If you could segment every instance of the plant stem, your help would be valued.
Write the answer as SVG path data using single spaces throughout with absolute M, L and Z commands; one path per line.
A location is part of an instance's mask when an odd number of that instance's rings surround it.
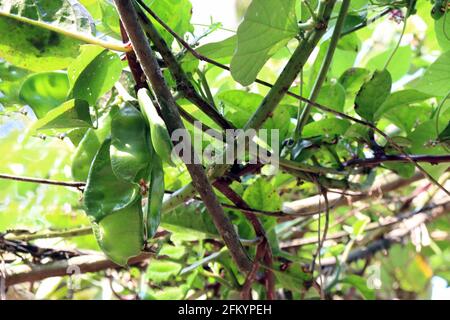
M 143 30 L 138 22 L 138 17 L 134 7 L 133 3 L 127 0 L 115 0 L 118 11 L 136 54 L 141 64 L 145 75 L 150 83 L 160 105 L 163 117 L 170 132 L 180 129 L 185 129 L 182 121 L 180 117 L 176 103 L 169 89 L 166 84 L 164 77 L 153 52 L 148 43 Z M 239 269 L 246 274 L 251 270 L 252 264 L 244 248 L 240 242 L 234 227 L 228 217 L 224 212 L 210 184 L 203 168 L 198 160 L 189 138 L 182 142 L 190 148 L 192 156 L 192 163 L 186 163 L 186 166 L 192 178 L 193 189 L 197 190 L 213 220 L 215 225 L 222 237 Z
M 318 76 L 315 82 L 309 99 L 312 101 L 316 100 L 324 83 L 336 49 L 345 20 L 348 10 L 350 6 L 350 0 L 343 0 L 337 21 L 330 42 L 325 58 L 323 62 Z M 307 122 L 309 118 L 312 106 L 308 103 L 303 110 L 299 110 L 298 119 L 294 137 L 294 140 L 297 141 L 300 139 L 303 128 Z
M 54 32 L 86 43 L 100 46 L 106 49 L 122 52 L 128 52 L 132 50 L 132 48 L 124 44 L 118 43 L 114 43 L 108 42 L 80 32 L 70 31 L 56 26 L 31 19 L 21 16 L 9 14 L 4 12 L 0 11 L 0 16 L 7 17 L 18 21 Z
M 54 180 L 39 178 L 26 177 L 18 176 L 7 174 L 0 174 L 0 179 L 11 180 L 23 182 L 35 183 L 40 184 L 53 185 L 60 186 L 71 187 L 79 189 L 83 188 L 86 184 L 83 182 L 66 182 L 62 181 Z

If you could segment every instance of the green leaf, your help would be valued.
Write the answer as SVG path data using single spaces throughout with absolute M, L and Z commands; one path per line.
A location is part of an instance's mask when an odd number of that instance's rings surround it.
M 405 74 L 407 74 L 411 66 L 412 54 L 411 46 L 407 45 L 408 46 L 399 47 L 389 64 L 387 68 L 392 77 L 392 81 L 394 82 L 401 79 Z M 373 57 L 366 63 L 366 68 L 373 72 L 374 71 L 383 69 L 388 59 L 392 53 L 393 49 L 390 49 Z
M 46 114 L 47 115 L 34 123 L 30 130 L 31 134 L 37 130 L 56 129 L 85 128 L 92 128 L 93 126 L 91 117 L 89 111 L 89 105 L 85 100 L 72 99 L 55 108 Z
M 369 121 L 374 121 L 374 116 L 377 111 L 385 101 L 389 95 L 391 90 L 392 83 L 392 79 L 390 73 L 386 70 L 381 71 L 375 71 L 372 76 L 370 80 L 364 83 L 357 95 L 355 101 L 355 109 L 358 114 L 365 119 Z
M 82 33 L 89 35 L 94 33 L 92 19 L 84 7 L 74 0 L 57 0 L 53 1 L 41 0 L 30 1 L 18 0 L 0 0 L 0 30 L 6 30 L 0 38 L 0 57 L 17 66 L 37 72 L 59 70 L 67 67 L 78 53 L 80 42 L 67 37 L 53 31 L 45 30 L 46 26 L 55 27 L 70 32 Z
M 237 90 L 231 90 L 222 92 L 218 95 L 218 99 L 227 105 L 225 109 L 226 117 L 238 128 L 242 128 L 257 109 L 265 97 L 258 94 Z M 264 124 L 262 128 L 265 129 L 278 129 L 280 141 L 284 140 L 287 136 L 289 132 L 290 115 L 288 110 L 289 106 L 285 106 L 284 105 L 276 109 L 271 116 Z M 267 135 L 267 140 L 270 144 L 272 137 L 270 130 Z
M 146 273 L 146 277 L 150 282 L 160 283 L 169 280 L 178 274 L 182 268 L 182 265 L 178 263 L 169 261 L 163 261 L 153 260 L 149 265 Z
M 117 177 L 129 182 L 139 182 L 139 179 L 142 178 L 142 171 L 148 169 L 152 156 L 151 149 L 148 144 L 147 137 L 148 129 L 144 118 L 141 113 L 131 104 L 125 103 L 115 115 L 112 119 L 111 128 L 111 143 L 110 152 L 112 169 Z
M 370 300 L 374 300 L 376 296 L 375 297 L 375 293 L 373 289 L 369 289 L 367 285 L 367 279 L 356 275 L 347 275 L 341 280 L 340 281 L 341 283 L 345 283 L 350 285 L 356 288 L 362 295 L 365 299 Z
M 412 84 L 413 88 L 421 92 L 434 96 L 445 96 L 450 90 L 450 51 L 444 53 L 428 68 L 423 76 L 417 81 Z
M 218 42 L 208 43 L 198 48 L 197 52 L 211 59 L 217 60 L 223 62 L 221 63 L 229 64 L 234 53 L 236 48 L 237 42 L 237 37 L 235 35 Z M 190 53 L 187 58 L 192 59 L 197 59 Z
M 273 270 L 276 277 L 282 287 L 295 292 L 302 292 L 304 285 L 305 281 L 310 281 L 311 279 L 310 275 L 302 271 L 302 267 L 300 263 L 293 263 L 288 266 L 288 268 L 281 271 L 281 265 L 275 266 Z
M 97 221 L 101 221 L 105 217 L 116 211 L 123 209 L 133 203 L 139 194 L 139 187 L 135 185 L 119 179 L 114 174 L 111 166 L 110 153 L 110 149 L 111 139 L 106 139 L 98 151 L 91 166 L 84 194 L 83 204 L 87 214 Z
M 368 79 L 370 75 L 370 71 L 366 69 L 360 68 L 351 68 L 347 70 L 340 76 L 339 80 L 339 84 L 340 82 L 346 90 L 346 92 L 351 94 L 354 93 L 358 92 L 364 82 Z
M 144 0 L 147 4 L 156 14 L 162 20 L 174 31 L 183 38 L 185 33 L 194 31 L 194 29 L 190 22 L 192 14 L 192 6 L 189 0 L 167 0 L 163 1 L 157 0 Z M 171 46 L 174 38 L 158 23 L 152 18 L 150 18 L 158 31 L 169 46 Z
M 164 177 L 164 173 L 162 160 L 154 153 L 152 166 L 151 170 L 150 189 L 148 193 L 147 208 L 146 214 L 147 236 L 149 239 L 154 236 L 160 224 L 161 220 L 161 212 L 165 190 Z
M 27 78 L 22 85 L 19 94 L 22 100 L 31 107 L 37 118 L 42 118 L 51 110 L 63 103 L 68 95 L 69 87 L 69 81 L 66 73 L 58 72 L 46 72 L 44 73 L 40 73 L 34 74 Z
M 390 111 L 397 107 L 404 105 L 408 105 L 426 100 L 432 97 L 431 96 L 415 90 L 407 89 L 408 90 L 403 90 L 392 93 L 375 113 L 374 118 L 376 120 L 380 119 L 383 115 L 385 113 Z
M 434 21 L 435 25 L 434 27 L 435 31 L 437 40 L 443 51 L 447 51 L 450 50 L 450 40 L 448 35 L 450 35 L 450 23 L 448 23 L 448 10 L 447 8 L 446 18 L 439 19 Z
M 351 125 L 349 121 L 341 119 L 333 118 L 329 118 L 331 119 L 326 119 L 312 122 L 307 124 L 304 128 L 302 133 L 304 138 L 311 137 L 320 135 L 329 136 L 331 137 L 337 135 L 344 135 Z
M 78 58 L 69 66 L 68 71 L 71 91 L 74 98 L 86 100 L 91 105 L 95 105 L 98 99 L 111 89 L 118 80 L 122 71 L 122 65 L 118 55 L 110 51 L 94 45 L 86 45 L 82 47 L 82 51 Z
M 233 78 L 244 86 L 249 85 L 256 79 L 257 75 L 269 58 L 288 43 L 291 39 L 297 35 L 298 29 L 295 11 L 295 0 L 281 0 L 277 1 L 267 0 L 253 0 L 246 12 L 243 22 L 240 25 L 237 32 L 237 50 L 232 59 L 231 64 L 231 71 Z
M 273 186 L 269 182 L 262 178 L 258 178 L 248 186 L 243 195 L 243 198 L 251 208 L 259 210 L 271 211 L 275 211 L 280 210 L 281 206 L 281 200 L 278 194 Z
M 338 83 L 323 86 L 320 91 L 319 95 L 317 99 L 317 103 L 321 104 L 339 112 L 343 112 L 344 107 L 345 103 L 345 88 L 341 84 L 337 82 Z
M 176 234 L 177 237 L 189 241 L 210 238 L 216 238 L 220 236 L 210 216 L 203 207 L 195 203 L 193 204 L 187 205 L 182 208 L 178 208 L 169 212 L 165 213 L 161 216 L 161 226 L 170 231 Z
M 126 266 L 129 259 L 140 254 L 144 246 L 144 232 L 142 208 L 138 197 L 134 203 L 101 219 L 98 223 L 93 222 L 93 230 L 99 245 L 103 251 L 112 261 L 121 266 Z

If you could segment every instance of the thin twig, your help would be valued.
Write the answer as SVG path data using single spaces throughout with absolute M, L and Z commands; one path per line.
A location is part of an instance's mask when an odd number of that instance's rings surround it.
M 0 174 L 0 179 L 10 180 L 33 183 L 51 185 L 70 187 L 75 188 L 80 190 L 87 184 L 84 182 L 69 182 L 54 180 L 39 178 L 26 177 L 7 174 Z

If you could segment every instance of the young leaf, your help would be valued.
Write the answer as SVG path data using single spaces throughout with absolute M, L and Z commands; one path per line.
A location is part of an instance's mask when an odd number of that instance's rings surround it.
M 237 50 L 232 59 L 231 64 L 231 72 L 234 79 L 244 86 L 249 85 L 256 79 L 257 75 L 269 58 L 288 43 L 298 32 L 297 21 L 295 11 L 295 0 L 281 0 L 277 1 L 269 0 L 253 0 L 248 8 L 243 21 L 240 25 L 237 32 Z
M 42 118 L 51 110 L 63 103 L 67 97 L 69 89 L 69 81 L 66 73 L 58 72 L 47 72 L 43 73 L 34 74 L 27 78 L 22 85 L 19 94 L 20 98 L 27 104 L 30 106 L 38 119 Z
M 32 2 L 20 0 L 0 1 L 0 30 L 5 30 L 0 38 L 0 57 L 17 66 L 37 72 L 58 70 L 66 68 L 73 60 L 77 56 L 80 42 L 45 28 L 47 26 L 55 27 L 70 32 L 92 35 L 95 30 L 91 17 L 84 7 L 74 0 L 61 0 L 57 1 L 37 0 Z
M 85 100 L 72 99 L 55 108 L 46 114 L 46 116 L 39 120 L 31 127 L 30 132 L 32 133 L 37 130 L 56 129 L 83 128 L 92 128 L 93 126 L 88 104 Z
M 71 91 L 74 98 L 86 100 L 91 106 L 95 105 L 98 99 L 104 94 L 110 90 L 119 79 L 122 71 L 122 65 L 118 55 L 110 51 L 94 45 L 86 45 L 82 47 L 82 52 L 78 58 L 69 66 L 68 71 Z
M 383 104 L 379 107 L 374 116 L 374 119 L 377 120 L 381 118 L 383 114 L 399 106 L 408 105 L 426 100 L 432 97 L 431 96 L 421 92 L 414 90 L 409 89 L 395 92 L 390 95 Z
M 372 76 L 370 80 L 364 83 L 357 95 L 355 101 L 355 109 L 358 114 L 365 119 L 369 121 L 373 121 L 375 114 L 390 94 L 392 83 L 392 79 L 390 73 L 386 70 L 381 71 L 375 71 Z
M 101 221 L 105 217 L 116 211 L 123 209 L 133 203 L 139 194 L 139 187 L 134 184 L 118 179 L 113 172 L 111 165 L 110 154 L 110 149 L 111 139 L 106 139 L 98 151 L 91 166 L 84 194 L 83 204 L 87 214 L 97 221 Z

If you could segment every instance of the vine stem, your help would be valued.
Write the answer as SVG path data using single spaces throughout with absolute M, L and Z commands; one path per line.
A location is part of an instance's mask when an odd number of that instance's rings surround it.
M 52 185 L 70 187 L 76 188 L 80 190 L 81 189 L 85 186 L 85 182 L 66 182 L 62 181 L 54 180 L 39 178 L 25 177 L 7 174 L 0 174 L 0 179 L 11 180 L 23 182 L 37 183 L 40 184 Z
M 340 36 L 341 32 L 343 28 L 346 16 L 350 6 L 350 0 L 343 0 L 333 33 L 330 42 L 325 58 L 323 62 L 317 78 L 315 82 L 309 99 L 312 101 L 316 100 L 319 94 L 323 84 L 325 82 L 327 74 L 334 56 Z M 294 136 L 294 140 L 297 141 L 301 136 L 302 130 L 309 118 L 312 106 L 308 103 L 303 110 L 299 110 L 297 123 Z
M 410 1 L 410 3 L 409 5 L 406 13 L 404 19 L 402 31 L 400 35 L 400 37 L 394 49 L 390 55 L 384 67 L 384 69 L 385 71 L 388 67 L 394 56 L 398 50 L 398 48 L 399 48 L 404 35 L 406 30 L 407 25 L 407 21 L 410 15 L 410 13 L 412 9 L 414 1 Z
M 134 50 L 141 64 L 143 70 L 154 92 L 161 107 L 161 111 L 165 122 L 170 132 L 180 129 L 185 129 L 182 121 L 175 101 L 165 81 L 164 77 L 156 59 L 155 55 L 146 38 L 143 30 L 138 21 L 138 16 L 135 10 L 133 2 L 126 0 L 114 0 L 123 24 L 131 41 Z M 228 248 L 233 259 L 240 270 L 244 273 L 250 272 L 252 264 L 228 216 L 226 215 L 217 198 L 202 166 L 198 160 L 191 143 L 190 139 L 185 139 L 184 144 L 190 148 L 192 156 L 191 162 L 185 164 L 191 176 L 193 189 L 197 191 L 202 199 L 215 225 Z
M 132 50 L 132 48 L 125 44 L 119 43 L 113 43 L 96 38 L 80 32 L 69 31 L 51 24 L 45 23 L 24 17 L 16 15 L 12 15 L 5 12 L 0 11 L 0 16 L 2 16 L 16 20 L 20 22 L 35 26 L 44 29 L 78 40 L 86 43 L 100 46 L 106 49 L 122 52 L 128 52 Z

